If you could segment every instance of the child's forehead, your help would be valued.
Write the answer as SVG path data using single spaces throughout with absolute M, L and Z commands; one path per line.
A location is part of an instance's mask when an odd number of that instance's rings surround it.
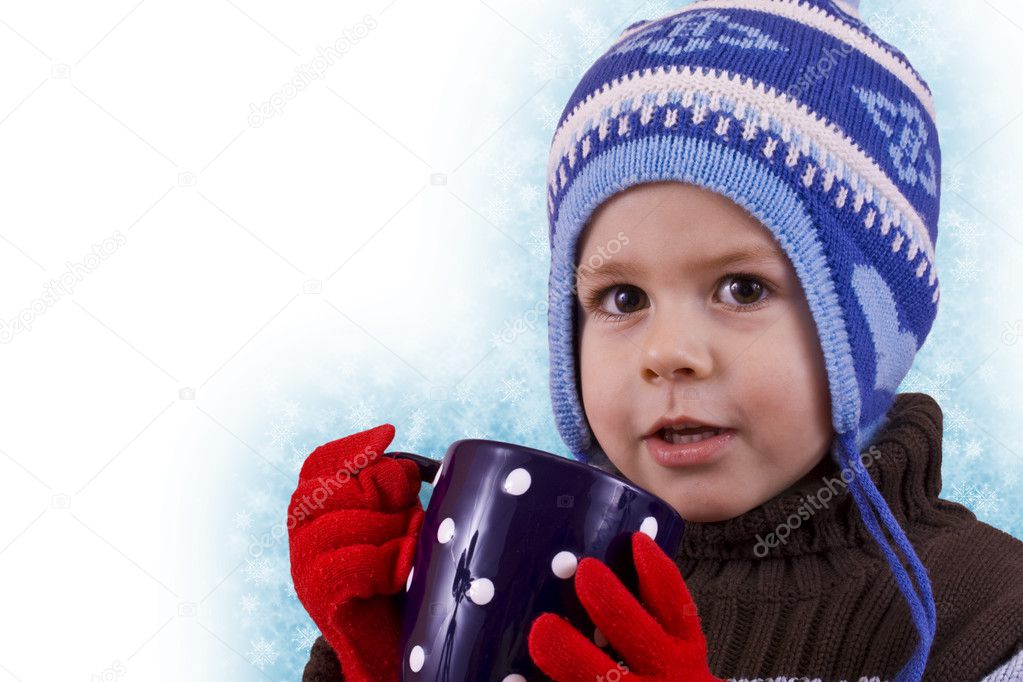
M 580 236 L 577 246 L 577 261 L 580 265 L 589 263 L 591 271 L 618 276 L 637 275 L 653 263 L 662 263 L 674 256 L 688 266 L 712 269 L 732 266 L 782 264 L 789 262 L 787 255 L 771 231 L 745 209 L 722 195 L 673 182 L 673 186 L 650 187 L 619 193 L 603 203 L 591 216 Z
M 608 251 L 600 249 L 583 253 L 579 266 L 580 280 L 633 279 L 665 267 L 692 273 L 710 272 L 746 268 L 764 268 L 778 271 L 790 269 L 787 257 L 777 244 L 751 240 L 738 240 L 697 246 L 681 251 L 673 252 L 660 248 L 655 244 L 651 249 L 635 249 L 630 252 L 621 250 L 617 257 L 605 257 Z
M 699 186 L 672 181 L 636 184 L 603 199 L 589 215 L 583 226 L 580 238 L 584 241 L 587 234 L 598 233 L 602 240 L 619 231 L 645 238 L 669 238 L 673 235 L 683 235 L 687 238 L 694 237 L 689 232 L 701 233 L 724 240 L 752 237 L 773 243 L 773 237 L 766 226 L 745 208 L 728 196 Z

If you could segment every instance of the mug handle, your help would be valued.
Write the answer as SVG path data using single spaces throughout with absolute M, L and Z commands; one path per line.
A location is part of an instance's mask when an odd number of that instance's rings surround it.
M 416 463 L 419 470 L 420 479 L 426 483 L 431 484 L 441 466 L 441 461 L 420 455 L 406 452 L 397 451 L 395 452 L 385 452 L 384 455 L 395 458 L 408 459 Z

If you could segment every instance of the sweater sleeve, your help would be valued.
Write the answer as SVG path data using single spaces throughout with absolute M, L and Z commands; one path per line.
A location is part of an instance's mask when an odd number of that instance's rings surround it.
M 1023 650 L 1020 650 L 1007 661 L 985 676 L 979 682 L 1011 682 L 1023 680 Z
M 321 635 L 314 642 L 310 651 L 310 657 L 304 669 L 302 682 L 344 682 L 344 677 L 337 656 L 325 638 Z

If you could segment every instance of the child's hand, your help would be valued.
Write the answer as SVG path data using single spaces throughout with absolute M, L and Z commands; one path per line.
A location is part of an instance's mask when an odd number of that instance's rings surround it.
M 317 447 L 304 463 L 289 508 L 288 526 L 292 577 L 298 597 L 337 655 L 346 682 L 395 682 L 399 679 L 401 615 L 395 595 L 403 588 L 411 569 L 424 511 L 418 496 L 421 481 L 416 462 L 383 455 L 396 433 L 392 425 L 386 424 Z
M 576 593 L 594 623 L 625 660 L 624 664 L 617 663 L 564 619 L 552 613 L 541 614 L 533 623 L 528 638 L 530 655 L 536 665 L 556 682 L 589 682 L 621 678 L 641 682 L 724 682 L 710 673 L 707 663 L 707 647 L 695 606 L 677 566 L 650 537 L 641 532 L 632 534 L 633 557 L 639 580 L 640 595 L 649 613 L 602 561 L 585 557 L 579 562 L 574 579 Z

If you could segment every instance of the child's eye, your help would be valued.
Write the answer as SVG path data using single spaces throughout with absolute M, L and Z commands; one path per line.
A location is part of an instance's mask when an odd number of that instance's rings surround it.
M 614 285 L 603 289 L 590 296 L 586 306 L 590 312 L 600 319 L 618 321 L 642 308 L 647 296 L 640 288 L 633 285 L 623 284 L 625 285 Z
M 766 298 L 772 289 L 765 282 L 756 276 L 743 273 L 734 273 L 725 277 L 717 292 L 724 292 L 723 302 L 726 306 L 739 312 L 750 312 L 766 305 Z M 728 303 L 726 298 L 731 298 L 736 303 Z
M 589 296 L 586 301 L 585 308 L 597 318 L 614 322 L 620 322 L 648 305 L 647 295 L 641 288 L 628 284 L 616 284 L 600 290 Z M 728 308 L 736 312 L 752 312 L 768 304 L 766 300 L 773 288 L 758 276 L 744 273 L 733 273 L 725 276 L 717 290 L 723 304 Z

